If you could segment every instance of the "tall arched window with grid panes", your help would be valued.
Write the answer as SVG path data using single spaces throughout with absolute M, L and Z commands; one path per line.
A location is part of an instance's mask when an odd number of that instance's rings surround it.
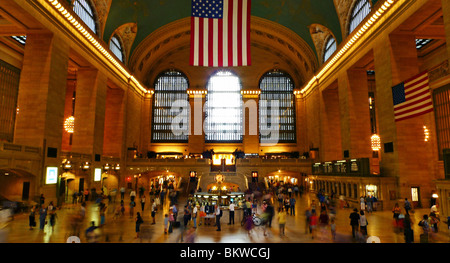
M 187 90 L 189 86 L 187 77 L 181 72 L 174 70 L 169 70 L 160 74 L 157 78 L 154 86 L 155 90 L 154 96 L 152 122 L 152 142 L 178 143 L 182 142 L 183 143 L 188 142 L 189 122 L 189 104 Z
M 259 85 L 261 92 L 259 103 L 260 111 L 260 142 L 273 144 L 276 143 L 296 143 L 296 125 L 294 97 L 293 91 L 294 89 L 294 84 L 292 78 L 285 72 L 278 70 L 273 70 L 263 75 Z
M 357 0 L 352 10 L 349 22 L 349 34 L 351 34 L 359 25 L 366 17 L 371 11 L 371 4 L 369 0 Z
M 327 38 L 327 40 L 325 45 L 323 61 L 326 62 L 333 54 L 336 50 L 337 46 L 335 38 L 331 35 Z
M 89 0 L 74 0 L 73 5 L 73 9 L 75 12 L 80 18 L 94 33 L 98 35 L 97 18 L 91 1 Z
M 237 143 L 242 142 L 242 124 L 243 120 L 242 109 L 242 104 L 241 85 L 239 77 L 229 71 L 218 71 L 212 76 L 210 78 L 207 85 L 206 108 L 205 131 L 205 141 L 208 143 L 216 142 L 231 143 Z
M 111 39 L 110 42 L 110 49 L 113 53 L 120 61 L 124 63 L 125 62 L 125 58 L 124 54 L 123 45 L 121 40 L 119 36 L 115 34 Z

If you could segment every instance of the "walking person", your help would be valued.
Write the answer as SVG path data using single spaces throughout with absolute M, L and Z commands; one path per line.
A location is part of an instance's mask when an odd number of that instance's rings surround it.
M 428 243 L 430 228 L 428 215 L 424 214 L 426 215 L 423 215 L 423 219 L 420 221 L 418 225 L 422 228 L 423 233 L 420 236 L 420 243 Z
M 360 215 L 358 214 L 358 210 L 355 208 L 352 213 L 351 213 L 349 217 L 350 219 L 350 224 L 352 228 L 352 237 L 355 238 L 356 238 L 356 234 L 358 230 L 360 218 Z
M 319 220 L 319 224 L 321 231 L 321 238 L 324 238 L 326 235 L 327 230 L 329 222 L 329 217 L 326 211 L 322 211 L 320 216 L 319 217 L 318 222 Z
M 253 228 L 253 219 L 252 215 L 246 215 L 248 214 L 244 215 L 244 226 L 247 231 L 248 235 L 250 235 Z M 280 208 L 282 208 L 281 206 Z
M 414 241 L 414 234 L 412 227 L 413 223 L 411 219 L 410 215 L 405 215 L 405 218 L 403 223 L 404 229 L 404 233 L 405 243 L 413 243 Z
M 365 201 L 365 200 L 364 196 L 361 196 L 360 199 L 360 209 L 361 211 L 365 211 L 366 206 Z
M 125 187 L 122 187 L 120 188 L 121 200 L 124 200 L 125 191 Z
M 313 240 L 316 234 L 316 231 L 318 222 L 318 218 L 315 212 L 313 213 L 312 213 L 309 219 L 309 224 L 311 236 L 311 237 Z
M 363 237 L 367 237 L 368 233 L 367 235 L 367 228 L 368 222 L 365 215 L 364 211 L 361 210 L 360 213 L 360 227 L 361 235 L 362 233 Z
M 130 217 L 131 219 L 134 214 L 134 208 L 136 205 L 134 201 L 131 201 L 130 204 Z
M 184 228 L 186 228 L 190 220 L 191 216 L 190 209 L 189 211 L 188 205 L 185 205 L 184 210 L 183 220 L 184 222 Z
M 37 206 L 32 206 L 29 216 L 29 225 L 31 231 L 36 225 L 35 217 L 36 213 Z
M 46 223 L 47 209 L 43 206 L 45 205 L 41 205 L 41 207 L 39 211 L 40 230 L 44 230 L 44 227 Z
M 199 206 L 198 204 L 193 206 L 195 207 L 192 210 L 192 215 L 191 215 L 193 222 L 194 225 L 193 228 L 197 228 L 197 219 L 199 211 Z
M 141 224 L 144 223 L 144 222 L 139 212 L 137 212 L 137 217 L 135 219 L 135 224 L 136 238 L 139 238 L 140 228 Z
M 169 214 L 165 214 L 164 219 L 164 233 L 166 234 L 168 233 L 169 219 Z
M 399 216 L 401 212 L 401 209 L 398 203 L 395 203 L 393 210 L 392 209 L 394 221 L 395 227 L 398 227 L 399 221 Z
M 410 211 L 412 207 L 411 208 L 411 203 L 409 202 L 407 198 L 405 198 L 404 207 L 405 210 L 407 215 L 409 215 L 409 211 Z
M 100 226 L 103 226 L 105 224 L 106 216 L 106 209 L 107 209 L 106 205 L 102 202 L 101 204 L 100 202 Z
M 54 231 L 54 227 L 56 223 L 56 221 L 57 215 L 55 210 L 51 210 L 50 213 L 50 225 L 52 229 L 52 233 Z
M 228 225 L 235 224 L 235 204 L 232 202 L 229 206 L 229 221 Z
M 155 219 L 157 208 L 156 202 L 154 201 L 152 205 L 151 215 L 152 219 L 152 224 L 153 224 L 157 223 L 155 221 Z
M 89 198 L 89 193 L 88 189 L 85 189 L 84 192 L 84 197 L 85 195 L 84 202 L 85 202 L 89 201 L 88 196 Z
M 331 237 L 334 242 L 336 239 L 336 225 L 335 220 L 333 217 L 330 222 Z
M 308 232 L 308 229 L 311 234 L 311 228 L 308 226 L 310 226 L 309 221 L 310 223 L 310 218 L 312 214 L 310 210 L 306 210 L 305 213 L 305 234 L 309 233 Z
M 45 199 L 44 195 L 42 194 L 41 194 L 39 203 L 39 207 L 42 207 L 40 206 L 44 205 Z
M 145 194 L 141 195 L 141 201 L 140 199 L 141 205 L 141 210 L 143 214 L 144 212 L 144 211 L 146 199 L 145 195 L 143 195 Z
M 215 207 L 216 223 L 217 228 L 216 231 L 221 231 L 221 226 L 220 221 L 222 214 L 222 210 L 221 210 L 219 205 L 216 204 Z M 250 211 L 250 215 L 251 217 L 251 213 Z
M 295 200 L 294 196 L 292 196 L 289 201 L 290 203 L 290 215 L 293 216 L 291 215 L 295 216 L 295 210 L 296 198 Z
M 285 236 L 285 232 L 286 216 L 286 212 L 282 209 L 284 208 L 280 207 L 278 213 L 278 218 L 279 227 L 280 237 L 284 237 Z

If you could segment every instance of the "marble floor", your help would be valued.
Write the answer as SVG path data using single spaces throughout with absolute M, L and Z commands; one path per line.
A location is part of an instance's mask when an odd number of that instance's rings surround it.
M 118 203 L 107 204 L 108 208 L 106 215 L 106 225 L 96 230 L 97 242 L 104 243 L 172 243 L 188 242 L 203 243 L 354 243 L 363 242 L 367 240 L 356 240 L 352 238 L 349 216 L 353 209 L 347 208 L 338 209 L 336 217 L 336 238 L 332 241 L 329 229 L 318 230 L 314 240 L 306 228 L 304 212 L 309 207 L 311 200 L 315 198 L 314 194 L 309 194 L 297 197 L 296 212 L 295 216 L 288 215 L 286 225 L 285 236 L 280 237 L 277 219 L 275 215 L 271 228 L 266 228 L 266 236 L 263 227 L 255 227 L 250 234 L 239 223 L 242 216 L 242 211 L 236 211 L 236 224 L 228 225 L 228 212 L 225 211 L 221 220 L 222 230 L 216 232 L 216 227 L 209 225 L 202 225 L 193 230 L 193 221 L 189 223 L 187 231 L 182 231 L 182 228 L 174 229 L 173 233 L 164 234 L 164 215 L 168 210 L 168 201 L 156 214 L 156 224 L 151 224 L 150 209 L 150 204 L 146 204 L 143 214 L 144 223 L 141 227 L 140 238 L 136 238 L 135 225 L 135 219 L 129 215 L 127 210 L 123 216 L 114 219 L 114 210 Z M 43 230 L 39 230 L 38 215 L 36 219 L 38 226 L 30 231 L 28 224 L 28 214 L 21 214 L 15 215 L 14 220 L 10 221 L 7 226 L 0 230 L 0 241 L 8 243 L 65 243 L 73 231 L 70 222 L 70 217 L 80 209 L 80 205 L 70 205 L 64 206 L 57 211 L 56 223 L 53 229 L 47 224 Z M 393 225 L 392 213 L 389 209 L 384 211 L 376 211 L 367 215 L 368 225 L 368 236 L 375 236 L 379 238 L 381 243 L 404 243 L 403 233 L 396 231 Z M 80 229 L 79 237 L 82 243 L 89 242 L 84 233 L 89 226 L 91 221 L 95 221 L 97 225 L 100 221 L 98 205 L 93 202 L 87 202 L 86 217 Z M 446 223 L 442 222 L 439 225 L 439 232 L 430 234 L 429 243 L 450 243 L 450 232 Z M 422 231 L 418 225 L 423 214 L 428 214 L 430 209 L 416 209 L 413 218 L 414 242 L 419 244 Z M 178 218 L 182 222 L 182 209 L 186 201 L 180 198 L 178 208 L 180 212 Z M 140 206 L 136 206 L 134 213 L 141 212 Z

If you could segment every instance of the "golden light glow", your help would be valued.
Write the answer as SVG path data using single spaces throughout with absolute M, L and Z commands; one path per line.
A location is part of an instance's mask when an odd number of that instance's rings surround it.
M 353 46 L 365 35 L 365 32 L 372 28 L 380 18 L 382 14 L 386 12 L 396 0 L 386 0 L 381 6 L 378 10 L 374 11 L 372 16 L 368 18 L 366 23 L 361 26 L 358 31 L 354 33 L 353 37 L 349 40 L 347 42 L 339 51 L 337 51 L 333 58 L 328 61 L 325 65 L 319 72 L 317 75 L 315 75 L 301 91 L 302 95 L 308 91 L 312 88 L 315 83 L 319 83 L 320 78 L 334 65 L 335 65 L 338 60 Z
M 43 4 L 46 2 L 50 3 L 63 17 L 60 21 L 63 22 L 63 21 L 67 22 L 82 35 L 86 41 L 92 45 L 91 49 L 97 51 L 105 57 L 108 62 L 112 63 L 112 67 L 117 71 L 122 74 L 123 78 L 131 84 L 136 89 L 145 94 L 149 91 L 125 69 L 122 64 L 117 61 L 114 56 L 111 55 L 107 49 L 105 49 L 99 41 L 97 41 L 96 37 L 92 36 L 89 31 L 84 28 L 81 23 L 78 22 L 74 15 L 71 14 L 72 10 L 67 9 L 57 0 L 39 0 Z
M 424 141 L 426 142 L 430 141 L 429 140 L 430 133 L 427 127 L 428 126 L 423 126 L 424 132 L 424 137 L 425 137 Z
M 372 134 L 371 141 L 372 150 L 375 151 L 379 151 L 381 148 L 381 141 L 380 137 L 376 134 L 374 134 L 373 136 Z
M 74 133 L 74 118 L 75 117 L 71 116 L 67 118 L 64 123 L 64 128 L 66 131 L 66 132 L 70 133 Z

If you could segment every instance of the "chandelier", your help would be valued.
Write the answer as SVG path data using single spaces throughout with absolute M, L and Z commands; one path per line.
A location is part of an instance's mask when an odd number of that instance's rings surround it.
M 375 151 L 379 151 L 381 148 L 381 141 L 380 137 L 376 134 L 373 134 L 371 138 L 371 142 L 372 150 Z
M 66 132 L 70 133 L 74 133 L 74 118 L 75 117 L 71 116 L 67 118 L 64 123 L 64 128 Z

